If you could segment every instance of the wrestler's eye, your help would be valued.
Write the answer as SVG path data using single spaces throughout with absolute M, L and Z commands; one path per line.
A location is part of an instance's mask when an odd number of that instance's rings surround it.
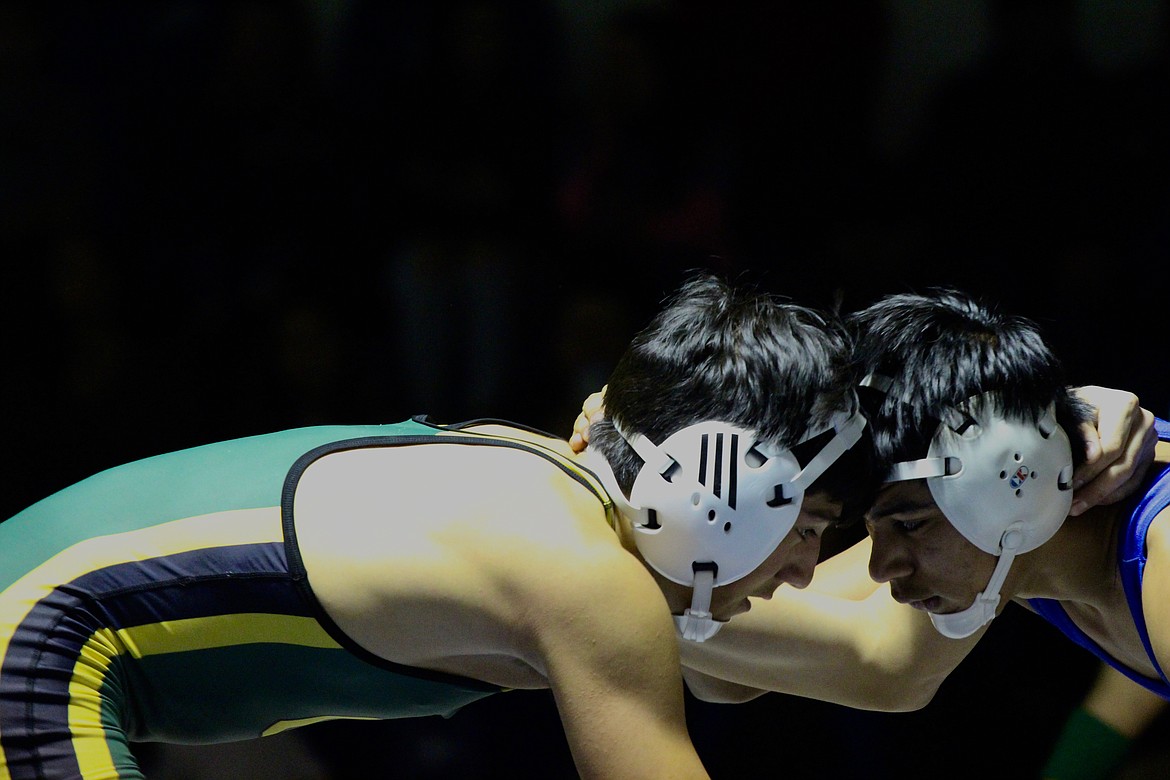
M 912 533 L 918 530 L 925 524 L 926 520 L 900 520 L 892 522 L 893 527 L 900 532 L 905 533 Z

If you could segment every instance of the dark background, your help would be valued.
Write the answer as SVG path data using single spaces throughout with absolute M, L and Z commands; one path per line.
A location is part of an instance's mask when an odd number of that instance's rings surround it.
M 418 0 L 67 2 L 0 2 L 0 323 L 3 342 L 3 516 L 96 471 L 144 456 L 221 439 L 314 423 L 390 422 L 424 411 L 443 421 L 503 416 L 567 435 L 583 397 L 601 386 L 617 353 L 691 268 L 709 268 L 818 306 L 860 307 L 880 294 L 944 284 L 968 288 L 1040 323 L 1066 362 L 1071 382 L 1130 388 L 1157 414 L 1170 415 L 1170 378 L 1154 334 L 1170 277 L 1170 10 L 1163 0 L 1111 4 L 1049 0 L 706 2 Z M 871 714 L 776 694 L 736 707 L 690 703 L 693 738 L 717 779 L 814 771 L 823 777 L 1032 777 L 1095 668 L 1091 657 L 1012 606 L 926 710 L 908 714 Z M 263 761 L 308 749 L 330 777 L 572 777 L 573 771 L 548 693 L 510 693 L 473 705 L 450 720 L 329 724 L 304 730 Z M 248 750 L 143 751 L 163 777 L 297 776 L 278 764 L 243 770 Z

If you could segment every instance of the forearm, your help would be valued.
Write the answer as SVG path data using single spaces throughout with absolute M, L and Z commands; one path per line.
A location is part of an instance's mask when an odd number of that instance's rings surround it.
M 1054 780 L 1102 778 L 1112 777 L 1126 758 L 1133 740 L 1140 736 L 1165 708 L 1167 701 L 1103 663 L 1092 687 L 1079 707 L 1070 713 L 1047 761 L 1042 777 Z
M 738 704 L 753 700 L 770 691 L 735 683 L 688 668 L 683 668 L 683 675 L 688 689 L 694 697 L 704 702 L 724 704 Z
M 681 685 L 670 686 L 671 692 L 655 691 L 660 685 L 645 687 L 638 682 L 639 674 L 635 664 L 629 677 L 612 676 L 604 687 L 588 685 L 593 690 L 570 693 L 557 685 L 552 688 L 579 777 L 609 780 L 620 778 L 670 778 L 707 780 L 708 775 L 688 735 Z M 591 677 L 599 680 L 607 677 L 604 671 Z M 674 657 L 674 675 L 678 674 L 678 660 Z
M 1082 704 L 1087 712 L 1126 738 L 1131 740 L 1139 736 L 1166 707 L 1167 701 L 1136 683 L 1109 666 L 1103 666 L 1095 683 Z
M 832 702 L 861 709 L 885 711 L 913 711 L 928 704 L 943 681 L 973 647 L 978 636 L 962 640 L 945 639 L 934 630 L 926 615 L 894 602 L 883 587 L 864 600 L 840 599 L 808 591 L 781 589 L 771 601 L 754 602 L 752 611 L 736 618 L 715 637 L 702 644 L 684 642 L 681 652 L 684 666 L 709 676 L 751 689 L 780 692 Z

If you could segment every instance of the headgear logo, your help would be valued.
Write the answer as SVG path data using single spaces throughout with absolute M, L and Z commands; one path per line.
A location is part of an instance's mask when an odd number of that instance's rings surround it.
M 1025 465 L 1021 465 L 1012 476 L 1010 480 L 1010 485 L 1013 490 L 1018 490 L 1026 481 L 1030 473 L 1029 468 Z

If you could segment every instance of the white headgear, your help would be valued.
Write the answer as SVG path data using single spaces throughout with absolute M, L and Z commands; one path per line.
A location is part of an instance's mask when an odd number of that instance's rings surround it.
M 753 432 L 724 422 L 704 421 L 674 432 L 659 446 L 640 434 L 628 435 L 616 428 L 644 461 L 631 489 L 630 504 L 637 516 L 634 523 L 636 545 L 646 562 L 667 579 L 694 587 L 692 607 L 677 619 L 683 637 L 703 642 L 723 625 L 712 619 L 709 611 L 712 588 L 744 578 L 770 556 L 796 522 L 806 488 L 859 439 L 865 421 L 859 412 L 836 417 L 830 427 L 837 432 L 803 470 L 790 450 L 766 445 Z M 829 427 L 806 436 L 804 441 L 826 431 Z
M 1015 556 L 1033 550 L 1052 538 L 1068 515 L 1072 500 L 1071 479 L 1073 468 L 1069 438 L 1055 420 L 1055 405 L 1051 403 L 1036 423 L 1004 417 L 992 393 L 985 393 L 972 398 L 952 411 L 935 432 L 926 459 L 895 463 L 886 479 L 890 482 L 925 478 L 934 500 L 953 526 L 979 549 L 1000 557 L 988 585 L 967 610 L 951 614 L 931 614 L 932 621 L 941 634 L 954 638 L 967 637 L 995 617 L 1001 585 Z

